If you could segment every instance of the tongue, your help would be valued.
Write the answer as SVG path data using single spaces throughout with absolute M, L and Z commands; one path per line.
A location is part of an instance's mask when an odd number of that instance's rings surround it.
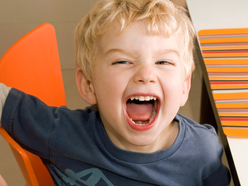
M 127 103 L 127 114 L 128 114 L 130 118 L 132 118 L 133 121 L 145 121 L 150 119 L 153 111 L 153 104 L 148 102 L 146 102 L 139 104 L 133 103 L 129 102 L 131 103 Z

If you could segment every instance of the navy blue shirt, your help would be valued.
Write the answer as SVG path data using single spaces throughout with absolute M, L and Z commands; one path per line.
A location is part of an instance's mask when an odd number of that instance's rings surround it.
M 49 107 L 35 97 L 26 94 L 15 89 L 11 89 L 3 109 L 2 118 L 2 125 L 13 138 L 25 149 L 41 157 L 48 168 L 53 178 L 56 185 L 106 185 L 110 186 L 115 185 L 127 185 L 131 186 L 144 185 L 183 186 L 227 186 L 229 182 L 229 174 L 227 168 L 221 163 L 222 147 L 214 129 L 209 125 L 200 125 L 193 121 L 181 115 L 177 115 L 175 119 L 179 124 L 179 133 L 173 145 L 166 149 L 153 153 L 139 153 L 127 151 L 119 148 L 114 145 L 108 137 L 104 128 L 98 112 L 91 107 L 81 110 L 70 110 L 65 107 Z

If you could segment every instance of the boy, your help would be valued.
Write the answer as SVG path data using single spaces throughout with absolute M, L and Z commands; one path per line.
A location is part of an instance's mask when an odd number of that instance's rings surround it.
M 206 185 L 213 186 L 228 185 L 228 170 L 221 162 L 222 148 L 212 127 L 208 125 L 202 126 L 185 117 L 177 114 L 179 107 L 183 106 L 187 100 L 190 87 L 191 73 L 194 67 L 192 54 L 194 33 L 192 25 L 183 10 L 175 7 L 170 1 L 162 0 L 102 0 L 95 5 L 89 14 L 84 17 L 78 26 L 76 32 L 76 82 L 79 93 L 84 100 L 94 106 L 81 110 L 71 111 L 64 107 L 58 108 L 48 107 L 34 97 L 25 94 L 15 89 L 10 89 L 2 85 L 2 100 L 5 104 L 3 110 L 1 124 L 21 145 L 42 158 L 57 185 L 147 185 L 194 186 Z

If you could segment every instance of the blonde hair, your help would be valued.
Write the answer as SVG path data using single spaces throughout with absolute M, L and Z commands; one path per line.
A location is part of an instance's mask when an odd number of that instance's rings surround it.
M 92 69 L 94 58 L 96 54 L 96 50 L 95 50 L 97 41 L 107 32 L 111 24 L 117 21 L 121 24 L 121 32 L 133 22 L 142 21 L 146 26 L 148 33 L 155 34 L 165 34 L 168 36 L 175 34 L 179 36 L 183 50 L 181 56 L 183 60 L 185 71 L 187 77 L 191 74 L 194 69 L 193 52 L 193 48 L 194 46 L 193 41 L 195 33 L 191 22 L 184 8 L 175 5 L 168 0 L 99 0 L 89 13 L 85 16 L 83 18 L 76 28 L 75 37 L 76 59 L 76 67 L 81 69 L 88 80 L 91 80 Z

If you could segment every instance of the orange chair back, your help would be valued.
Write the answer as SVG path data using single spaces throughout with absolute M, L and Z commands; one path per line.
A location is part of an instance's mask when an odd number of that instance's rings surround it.
M 16 88 L 25 92 L 36 96 L 50 106 L 57 106 L 66 105 L 66 101 L 61 70 L 58 52 L 55 30 L 51 24 L 44 23 L 33 30 L 24 36 L 19 40 L 4 54 L 0 60 L 0 81 L 10 87 Z M 5 130 L 1 126 L 0 132 L 10 145 L 21 170 L 26 181 L 26 186 L 33 186 L 54 185 L 51 176 L 39 157 L 23 149 L 9 136 Z
M 39 98 L 47 104 L 51 106 L 57 106 L 66 105 L 66 101 L 65 96 L 61 70 L 60 63 L 57 46 L 55 31 L 52 25 L 44 23 L 33 30 L 24 36 L 19 40 L 4 54 L 0 60 L 0 82 L 2 82 L 8 86 L 16 88 L 21 90 L 29 94 L 34 95 Z

